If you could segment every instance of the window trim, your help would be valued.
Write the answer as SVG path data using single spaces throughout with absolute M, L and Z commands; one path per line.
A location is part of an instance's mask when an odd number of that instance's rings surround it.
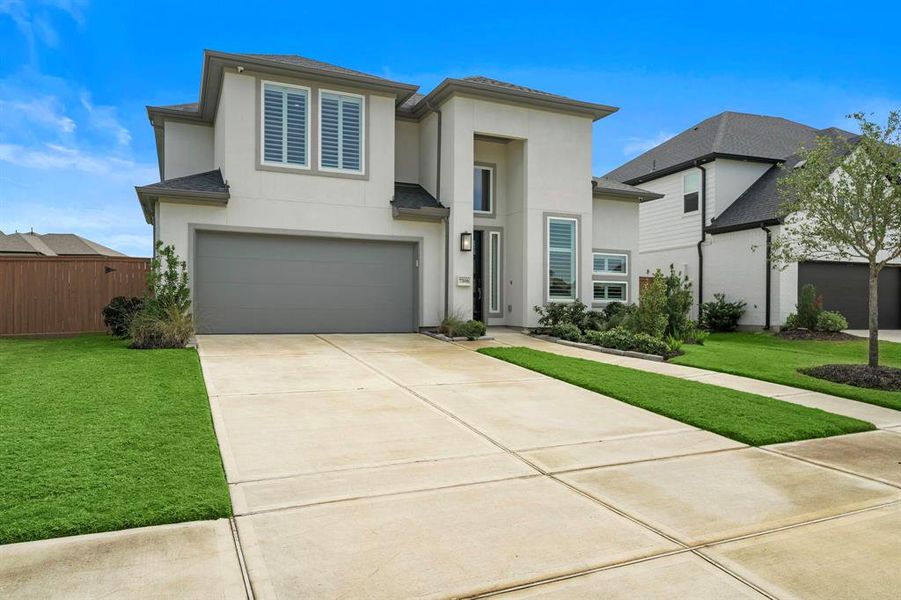
M 480 217 L 492 217 L 495 215 L 496 199 L 496 170 L 495 165 L 484 163 L 474 163 L 473 170 L 480 169 L 486 170 L 490 172 L 489 183 L 489 210 L 476 210 L 473 205 L 473 214 Z M 475 183 L 475 175 L 474 173 L 473 188 Z
M 629 276 L 629 255 L 627 254 L 610 252 L 592 251 L 592 275 L 610 275 Z M 599 271 L 595 270 L 595 258 L 599 255 L 613 257 L 622 257 L 624 260 L 624 271 L 611 271 L 607 270 L 603 271 Z
M 544 293 L 547 303 L 573 303 L 579 299 L 579 263 L 578 259 L 579 239 L 579 218 L 568 216 L 556 216 L 551 214 L 545 216 L 545 275 L 545 289 Z M 572 254 L 573 272 L 573 294 L 571 298 L 554 298 L 551 296 L 550 257 L 551 248 L 550 241 L 550 225 L 553 220 L 572 222 L 574 229 Z
M 592 283 L 592 303 L 605 303 L 616 302 L 629 303 L 629 285 L 628 281 L 595 280 Z M 596 287 L 598 284 L 605 285 L 623 285 L 623 299 L 598 298 L 596 296 Z
M 310 157 L 310 146 L 311 100 L 313 96 L 311 87 L 270 80 L 261 79 L 259 90 L 260 105 L 259 142 L 260 146 L 259 155 L 259 164 L 263 166 L 308 171 L 312 169 Z M 302 165 L 285 161 L 277 162 L 266 160 L 265 155 L 265 91 L 267 85 L 277 88 L 289 89 L 290 88 L 302 90 L 306 93 L 307 105 L 305 117 L 306 122 L 304 140 L 306 163 Z
M 701 177 L 699 172 L 693 169 L 692 171 L 682 173 L 682 195 L 681 195 L 683 207 L 683 215 L 690 215 L 698 212 L 700 208 L 701 180 Z M 694 193 L 698 194 L 697 203 L 696 207 L 693 210 L 685 211 L 685 202 L 686 196 L 690 193 Z M 695 175 L 697 178 L 697 189 L 692 192 L 686 192 L 686 178 L 691 175 Z
M 487 230 L 488 235 L 487 270 L 489 282 L 488 289 L 488 304 L 486 312 L 490 315 L 502 314 L 501 299 L 503 280 L 501 271 L 503 251 L 501 231 L 495 230 Z M 496 282 L 492 276 L 492 267 L 495 266 L 492 260 L 492 238 L 497 237 L 497 257 Z M 496 297 L 492 298 L 492 284 L 496 284 Z M 492 300 L 496 300 L 496 305 L 492 305 Z
M 325 173 L 335 173 L 362 176 L 366 176 L 366 99 L 365 95 L 350 92 L 319 88 L 317 94 L 318 98 L 317 105 L 317 139 L 318 143 L 317 154 L 318 171 Z M 360 100 L 360 170 L 342 168 L 328 167 L 322 165 L 322 145 L 323 141 L 322 130 L 322 103 L 324 94 L 357 98 Z

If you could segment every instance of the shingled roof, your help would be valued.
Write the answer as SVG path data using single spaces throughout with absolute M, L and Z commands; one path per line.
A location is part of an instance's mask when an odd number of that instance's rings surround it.
M 23 233 L 4 234 L 0 231 L 0 255 L 5 254 L 37 256 L 101 256 L 120 257 L 125 255 L 112 249 L 77 235 L 65 233 L 38 234 L 33 232 Z
M 779 223 L 779 211 L 782 201 L 778 192 L 778 181 L 802 162 L 802 157 L 796 153 L 785 159 L 781 166 L 775 165 L 768 170 L 737 198 L 719 217 L 715 218 L 707 229 L 709 233 L 722 233 L 766 225 Z M 836 127 L 817 131 L 817 135 L 839 137 L 853 144 L 860 137 Z M 841 145 L 842 151 L 847 152 L 849 146 Z
M 732 157 L 777 162 L 793 154 L 803 145 L 811 144 L 819 132 L 815 128 L 782 118 L 726 111 L 707 119 L 606 174 L 605 177 L 621 182 L 634 185 L 686 168 L 695 161 L 719 157 Z
M 592 183 L 593 193 L 614 196 L 633 198 L 640 201 L 663 198 L 664 194 L 657 193 L 637 187 L 615 181 L 606 177 L 592 177 Z
M 153 202 L 161 196 L 183 199 L 195 203 L 211 203 L 225 205 L 230 197 L 229 187 L 223 179 L 220 169 L 211 171 L 170 179 L 143 186 L 137 186 L 135 189 L 141 203 L 145 218 L 148 223 L 153 223 Z

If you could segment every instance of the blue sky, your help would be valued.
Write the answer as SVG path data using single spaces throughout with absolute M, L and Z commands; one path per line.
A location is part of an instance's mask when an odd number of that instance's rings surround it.
M 295 53 L 415 84 L 427 92 L 443 78 L 481 74 L 581 99 L 620 106 L 620 112 L 595 124 L 594 170 L 599 175 L 708 116 L 727 110 L 782 116 L 817 127 L 850 126 L 843 115 L 860 109 L 883 119 L 888 110 L 901 108 L 901 37 L 895 28 L 901 19 L 901 2 L 855 2 L 851 13 L 847 3 L 799 2 L 754 5 L 742 2 L 648 3 L 454 3 L 454 17 L 440 13 L 441 3 L 361 3 L 257 2 L 126 2 L 79 0 L 0 0 L 0 231 L 75 232 L 128 253 L 145 256 L 150 251 L 150 228 L 144 222 L 132 187 L 158 179 L 153 137 L 143 106 L 197 100 L 203 48 L 237 52 Z

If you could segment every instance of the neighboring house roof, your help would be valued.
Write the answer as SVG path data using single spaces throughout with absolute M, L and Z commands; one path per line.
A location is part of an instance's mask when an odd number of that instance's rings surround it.
M 449 215 L 449 209 L 443 205 L 422 186 L 415 183 L 395 182 L 395 191 L 391 204 L 395 218 L 408 218 L 418 220 L 439 220 Z
M 613 180 L 605 177 L 592 177 L 592 183 L 593 193 L 597 195 L 603 195 L 637 199 L 637 200 L 642 201 L 663 198 L 665 194 L 660 194 L 622 183 Z
M 120 257 L 125 255 L 119 252 L 75 234 L 39 234 L 31 232 L 29 233 L 0 234 L 0 254 L 8 254 L 42 256 L 101 256 Z
M 768 170 L 748 188 L 706 228 L 709 233 L 723 233 L 767 225 L 773 225 L 779 223 L 779 211 L 782 201 L 778 192 L 778 181 L 802 162 L 802 156 L 796 153 L 788 157 L 780 165 L 775 165 Z M 853 144 L 858 136 L 837 128 L 830 128 L 816 132 L 822 136 L 831 136 L 844 138 Z M 847 146 L 842 145 L 843 151 L 847 152 Z
M 793 154 L 803 145 L 811 144 L 821 131 L 809 126 L 782 118 L 726 111 L 707 119 L 606 174 L 608 178 L 633 185 L 685 169 L 696 162 L 705 162 L 720 157 L 729 157 L 768 162 L 778 162 Z
M 135 188 L 141 203 L 147 223 L 153 223 L 153 202 L 161 196 L 184 201 L 185 203 L 216 204 L 225 205 L 230 197 L 228 184 L 224 181 L 220 169 L 166 180 Z

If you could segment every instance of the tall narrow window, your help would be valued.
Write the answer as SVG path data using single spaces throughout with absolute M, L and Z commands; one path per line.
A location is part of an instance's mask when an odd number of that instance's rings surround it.
M 262 163 L 307 167 L 308 145 L 308 106 L 309 90 L 301 87 L 263 83 Z
M 547 225 L 548 301 L 572 301 L 576 299 L 577 270 L 576 263 L 577 231 L 577 220 L 570 218 L 548 217 Z
M 476 213 L 493 213 L 493 168 L 486 166 L 474 166 L 474 187 L 473 208 Z
M 322 91 L 320 97 L 320 168 L 327 170 L 336 170 L 363 173 L 363 96 Z
M 700 176 L 697 170 L 693 170 L 683 175 L 683 212 L 688 213 L 693 212 L 698 210 L 699 200 Z
M 500 292 L 501 286 L 501 274 L 500 270 L 501 252 L 501 234 L 497 231 L 489 231 L 488 258 L 488 313 L 501 313 L 501 307 Z

